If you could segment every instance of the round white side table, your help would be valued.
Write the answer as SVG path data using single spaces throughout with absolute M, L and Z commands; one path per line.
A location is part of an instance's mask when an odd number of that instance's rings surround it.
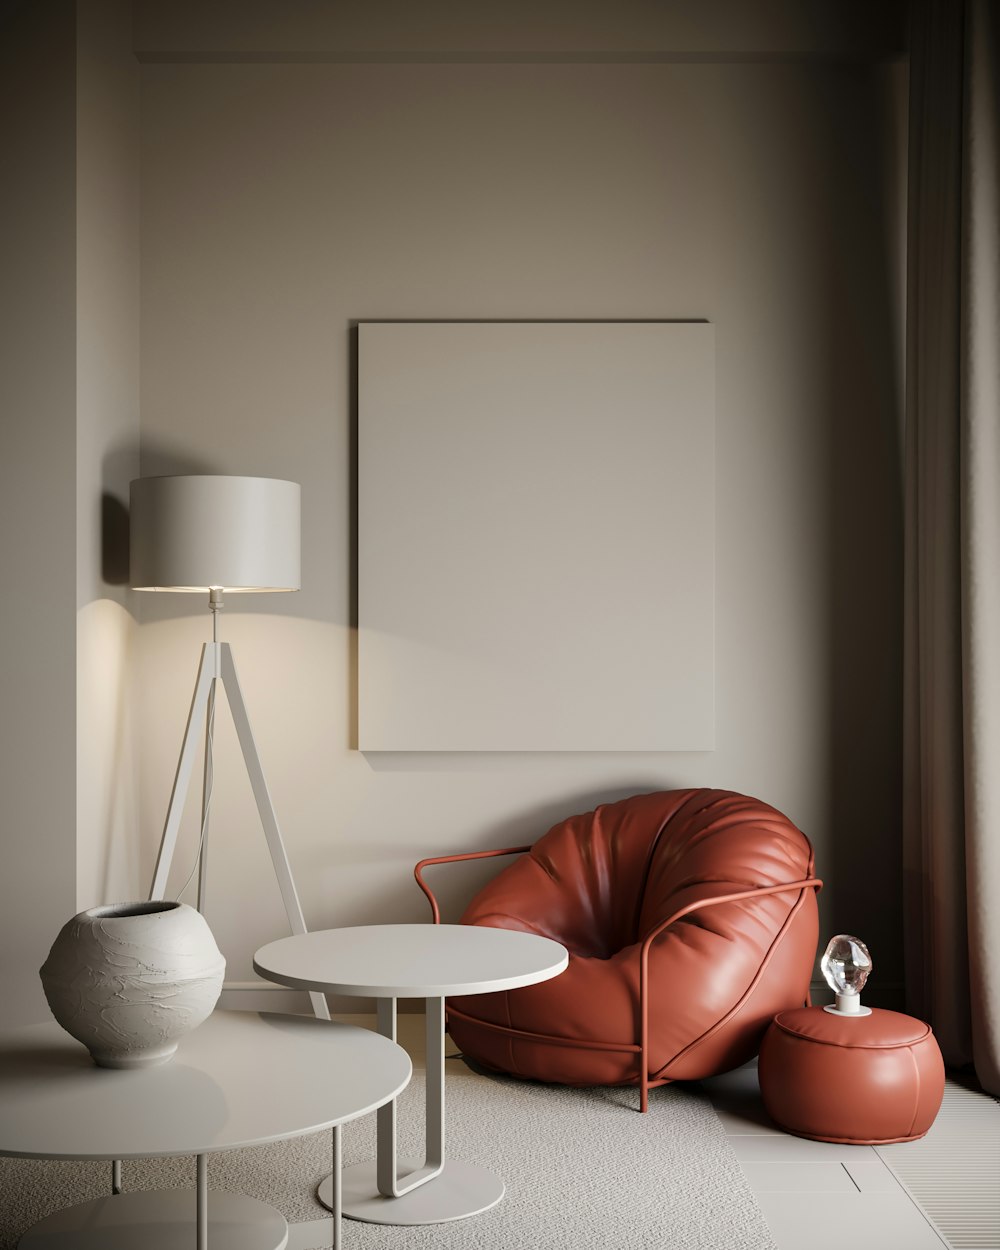
M 552 940 L 518 931 L 463 925 L 403 924 L 353 927 L 312 932 L 276 941 L 257 951 L 253 966 L 260 975 L 289 987 L 376 998 L 379 1031 L 387 1040 L 396 1040 L 396 998 L 413 997 L 426 999 L 427 1063 L 425 1161 L 397 1160 L 395 1100 L 377 1112 L 377 1160 L 345 1169 L 343 1180 L 343 1214 L 358 1220 L 391 1225 L 420 1225 L 456 1220 L 482 1212 L 499 1202 L 504 1192 L 503 1180 L 479 1165 L 445 1158 L 444 997 L 501 991 L 542 982 L 560 974 L 569 963 L 566 949 Z M 318 1197 L 327 1206 L 335 1205 L 333 1177 L 321 1184 Z
M 153 1068 L 117 1071 L 96 1067 L 85 1049 L 53 1022 L 0 1032 L 0 1154 L 53 1159 L 123 1159 L 197 1154 L 197 1189 L 117 1193 L 52 1214 L 21 1236 L 20 1250 L 191 1250 L 282 1250 L 289 1238 L 285 1217 L 269 1205 L 246 1196 L 208 1190 L 207 1157 L 211 1152 L 264 1144 L 333 1127 L 332 1159 L 339 1170 L 341 1124 L 385 1104 L 404 1088 L 412 1072 L 409 1058 L 401 1048 L 367 1030 L 304 1017 L 218 1011 L 184 1039 L 172 1062 Z M 340 1245 L 339 1214 L 334 1208 L 334 1246 Z

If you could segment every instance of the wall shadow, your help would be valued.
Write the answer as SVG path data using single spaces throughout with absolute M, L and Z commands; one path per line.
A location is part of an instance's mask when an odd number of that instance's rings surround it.
M 896 170 L 905 172 L 905 136 L 895 132 L 892 103 L 883 78 L 871 68 L 845 66 L 828 77 L 824 112 L 816 119 L 833 162 L 829 190 L 824 298 L 828 322 L 825 407 L 827 446 L 826 502 L 828 533 L 826 580 L 830 646 L 827 671 L 830 715 L 829 799 L 832 869 L 827 911 L 832 928 L 866 935 L 887 990 L 896 988 L 903 980 L 902 784 L 903 492 L 901 337 L 903 332 L 900 229 L 905 229 L 905 186 L 898 185 Z

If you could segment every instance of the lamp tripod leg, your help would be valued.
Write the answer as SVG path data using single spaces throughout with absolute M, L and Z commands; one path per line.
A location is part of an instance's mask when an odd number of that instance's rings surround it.
M 210 693 L 218 672 L 218 643 L 207 643 L 203 646 L 201 659 L 173 785 L 149 897 L 151 901 L 161 899 L 165 896 L 170 869 L 176 846 L 184 804 L 188 792 L 193 768 L 195 751 L 200 733 L 201 716 L 207 710 Z
M 243 756 L 292 934 L 299 935 L 307 932 L 304 917 L 285 848 L 257 750 L 231 650 L 227 643 L 220 646 L 221 674 Z M 325 995 L 311 991 L 310 998 L 315 1015 L 319 1018 L 331 1019 Z
M 304 934 L 307 929 L 284 844 L 259 757 L 230 645 L 214 641 L 203 645 L 202 655 L 149 896 L 150 900 L 162 899 L 165 895 L 172 861 L 175 852 L 183 809 L 190 784 L 202 715 L 210 717 L 215 705 L 215 680 L 221 678 L 228 701 L 292 935 Z M 314 1013 L 318 1018 L 330 1020 L 328 1004 L 323 994 L 311 991 L 310 998 Z M 202 909 L 206 873 L 205 848 L 203 843 L 200 870 L 198 905 Z M 206 776 L 206 787 L 211 783 Z

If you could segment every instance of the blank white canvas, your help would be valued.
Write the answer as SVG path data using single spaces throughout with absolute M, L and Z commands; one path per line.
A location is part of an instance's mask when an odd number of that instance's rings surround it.
M 359 328 L 359 748 L 364 751 L 661 751 L 712 749 L 714 739 L 714 330 L 708 323 L 364 323 Z

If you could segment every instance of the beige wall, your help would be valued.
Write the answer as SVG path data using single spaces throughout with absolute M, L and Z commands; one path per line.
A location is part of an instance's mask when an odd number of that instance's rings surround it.
M 77 751 L 77 907 L 143 896 L 139 868 L 133 726 L 131 722 L 131 655 L 136 629 L 127 582 L 127 528 L 128 482 L 138 474 L 139 454 L 139 67 L 132 51 L 131 7 L 127 0 L 89 0 L 79 5 L 77 67 Z
M 0 970 L 4 1023 L 16 1025 L 46 1013 L 37 971 L 59 926 L 75 909 L 75 382 L 75 5 L 67 2 L 25 6 L 0 28 L 0 167 L 3 171 L 0 217 L 0 577 L 3 597 L 0 657 L 0 823 Z
M 123 0 L 50 1 L 0 14 L 0 162 L 5 174 L 0 206 L 0 340 L 4 345 L 0 382 L 0 578 L 5 589 L 0 656 L 0 789 L 3 795 L 3 856 L 0 874 L 0 975 L 6 1024 L 47 1016 L 37 972 L 58 929 L 77 909 L 138 890 L 134 773 L 126 714 L 130 640 L 136 629 L 122 584 L 127 521 L 122 501 L 138 464 L 138 68 L 132 49 L 130 5 Z
M 345 35 L 323 64 L 292 55 L 302 31 L 217 23 L 207 33 L 198 16 L 208 7 L 139 6 L 138 45 L 142 53 L 142 470 L 267 474 L 301 481 L 304 501 L 303 591 L 296 596 L 233 601 L 221 624 L 233 646 L 310 926 L 422 918 L 426 913 L 409 871 L 420 855 L 530 841 L 558 818 L 639 790 L 695 784 L 743 789 L 781 807 L 812 836 L 825 879 L 823 931 L 859 931 L 873 946 L 883 990 L 899 985 L 899 340 L 900 66 L 820 57 L 799 38 L 796 55 L 672 59 L 662 38 L 642 63 L 594 63 L 594 56 L 523 64 L 495 52 L 435 56 L 414 50 L 366 55 Z M 717 332 L 717 750 L 700 754 L 359 755 L 354 744 L 352 322 L 377 318 L 644 318 L 709 318 Z M 148 857 L 157 841 L 208 613 L 187 599 L 148 596 L 142 603 L 139 734 L 142 832 Z M 253 948 L 285 928 L 228 720 L 220 717 L 209 915 L 237 980 L 248 977 Z M 454 902 L 477 880 L 472 868 L 450 870 Z M 282 50 L 275 64 L 252 63 L 263 39 Z M 193 820 L 178 860 L 191 864 Z M 168 7 L 185 20 L 164 30 Z M 289 6 L 304 21 L 315 5 Z
M 477 27 L 443 0 L 411 31 L 398 4 L 361 9 L 301 2 L 284 6 L 137 4 L 136 45 L 143 59 L 143 471 L 207 470 L 292 476 L 305 486 L 305 591 L 291 600 L 234 604 L 223 627 L 233 641 L 311 925 L 423 915 L 408 869 L 421 853 L 531 839 L 559 816 L 654 785 L 719 784 L 754 792 L 784 808 L 812 835 L 826 879 L 825 928 L 860 930 L 874 945 L 884 986 L 898 981 L 899 208 L 904 149 L 901 66 L 871 59 L 899 47 L 895 8 L 879 8 L 880 29 L 816 5 L 743 6 L 627 4 L 610 32 L 593 6 L 533 5 Z M 700 755 L 362 756 L 353 749 L 351 322 L 371 317 L 623 318 L 707 316 L 718 328 L 718 750 Z M 0 961 L 8 1021 L 44 1012 L 35 972 L 58 925 L 80 904 L 141 887 L 149 872 L 207 615 L 163 598 L 146 604 L 139 656 L 142 863 L 135 863 L 127 688 L 132 628 L 113 541 L 126 482 L 135 470 L 137 238 L 134 83 L 121 0 L 79 6 L 56 1 L 15 11 L 0 42 L 0 151 L 8 175 L 2 200 L 2 499 L 4 872 L 0 873 Z M 241 978 L 255 945 L 284 929 L 250 798 L 222 720 L 211 917 Z M 471 887 L 472 869 L 450 890 L 453 901 Z

